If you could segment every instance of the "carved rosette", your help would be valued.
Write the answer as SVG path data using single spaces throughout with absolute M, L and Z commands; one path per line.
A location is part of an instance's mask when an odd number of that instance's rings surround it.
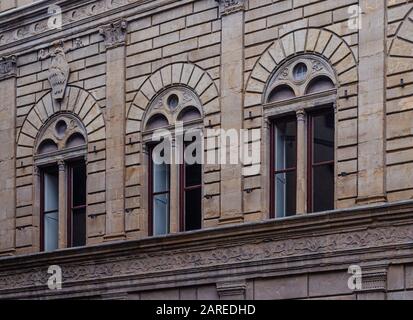
M 107 25 L 102 26 L 99 31 L 101 36 L 104 38 L 106 48 L 112 48 L 125 45 L 126 41 L 127 29 L 127 21 L 123 20 L 118 20 L 120 21 L 113 22 Z
M 16 61 L 16 57 L 14 56 L 10 56 L 6 57 L 0 57 L 0 80 L 7 79 L 5 78 L 15 77 L 17 74 Z
M 227 15 L 240 11 L 245 10 L 245 0 L 218 0 L 220 5 L 220 15 L 222 16 Z

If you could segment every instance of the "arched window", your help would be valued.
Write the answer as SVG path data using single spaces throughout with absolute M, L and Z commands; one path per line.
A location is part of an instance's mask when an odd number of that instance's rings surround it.
M 270 177 L 270 205 L 271 217 L 281 218 L 305 212 L 316 212 L 334 209 L 334 179 L 335 121 L 333 104 L 336 98 L 336 88 L 335 73 L 327 62 L 318 56 L 304 55 L 293 58 L 282 65 L 275 73 L 267 85 L 265 96 L 265 112 L 272 125 L 270 135 L 271 146 Z
M 163 91 L 155 98 L 145 114 L 143 138 L 149 150 L 149 180 L 149 235 L 162 235 L 171 232 L 171 214 L 178 214 L 179 230 L 184 231 L 196 230 L 202 228 L 202 181 L 203 167 L 200 161 L 190 161 L 199 158 L 199 154 L 203 152 L 200 146 L 201 134 L 203 127 L 203 118 L 201 104 L 196 94 L 191 90 L 185 87 L 173 87 Z M 169 137 L 164 137 L 156 142 L 153 137 L 158 129 L 168 129 L 170 133 Z M 168 161 L 168 154 L 174 157 Z M 177 153 L 179 159 L 174 158 Z
M 40 172 L 41 218 L 40 224 L 41 228 L 41 249 L 45 251 L 52 251 L 61 247 L 59 240 L 61 232 L 67 235 L 64 240 L 66 247 L 82 246 L 86 244 L 86 176 L 87 178 L 85 159 L 87 149 L 86 136 L 86 130 L 78 119 L 68 113 L 50 119 L 42 129 L 37 138 L 37 145 L 35 159 L 35 163 Z M 59 224 L 60 219 L 64 219 L 65 224 Z M 65 225 L 64 231 L 59 227 Z

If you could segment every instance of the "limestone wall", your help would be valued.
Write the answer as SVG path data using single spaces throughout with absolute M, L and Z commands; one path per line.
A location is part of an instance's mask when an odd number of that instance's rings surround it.
M 356 0 L 259 0 L 239 1 L 240 6 L 233 7 L 223 0 L 221 4 L 214 0 L 154 1 L 122 0 L 112 2 L 96 0 L 93 4 L 82 1 L 67 1 L 62 4 L 63 29 L 48 30 L 47 6 L 54 1 L 34 4 L 35 16 L 26 8 L 20 13 L 3 14 L 0 23 L 0 57 L 16 56 L 16 70 L 3 81 L 0 75 L 1 109 L 1 137 L 11 137 L 17 146 L 1 141 L 0 164 L 5 173 L 0 178 L 1 199 L 6 208 L 0 213 L 0 254 L 37 252 L 39 248 L 39 195 L 36 183 L 38 176 L 33 164 L 33 150 L 38 133 L 48 118 L 62 111 L 71 111 L 79 116 L 88 130 L 88 245 L 114 240 L 141 239 L 148 236 L 147 171 L 147 151 L 142 142 L 142 119 L 153 97 L 165 87 L 183 85 L 194 90 L 203 104 L 205 128 L 259 128 L 262 133 L 262 166 L 259 174 L 245 177 L 241 175 L 242 165 L 234 169 L 223 166 L 204 166 L 203 228 L 265 220 L 269 218 L 269 151 L 268 124 L 263 114 L 263 95 L 269 78 L 285 60 L 302 53 L 313 54 L 328 61 L 336 73 L 338 84 L 336 107 L 336 209 L 350 208 L 359 205 L 411 199 L 413 195 L 411 101 L 413 53 L 411 45 L 413 26 L 410 19 L 412 4 L 401 1 L 392 1 Z M 54 41 L 64 42 L 65 55 L 71 69 L 66 99 L 59 105 L 50 98 L 50 84 L 47 78 Z M 361 30 L 349 28 L 350 7 L 358 4 L 363 10 Z M 107 27 L 108 37 L 103 36 L 102 27 L 121 20 L 125 22 L 125 39 L 113 45 L 112 40 L 119 36 L 114 25 Z M 1 0 L 0 12 L 24 2 Z M 178 232 L 178 215 L 175 207 L 171 222 L 171 232 Z M 76 110 L 80 98 L 86 108 Z

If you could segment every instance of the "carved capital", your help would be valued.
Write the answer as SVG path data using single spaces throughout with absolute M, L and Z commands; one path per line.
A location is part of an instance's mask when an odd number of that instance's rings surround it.
M 241 280 L 239 281 L 227 282 L 217 283 L 217 291 L 221 299 L 225 297 L 227 297 L 231 299 L 239 298 L 241 297 L 245 298 L 246 288 L 246 284 L 245 280 Z
M 112 48 L 125 45 L 127 32 L 126 33 L 127 27 L 127 21 L 123 20 L 118 20 L 120 21 L 113 22 L 109 24 L 102 26 L 99 31 L 100 35 L 104 38 L 106 48 Z
M 12 77 L 16 77 L 17 74 L 16 61 L 17 60 L 15 56 L 9 56 L 5 57 L 0 57 L 0 80 L 1 80 Z
M 220 15 L 222 16 L 231 14 L 240 11 L 245 10 L 245 6 L 246 0 L 217 0 L 217 2 L 219 2 L 220 11 Z
M 306 115 L 304 110 L 302 109 L 303 110 L 298 110 L 296 113 L 297 122 L 298 121 L 303 121 L 304 123 L 305 119 L 305 115 Z

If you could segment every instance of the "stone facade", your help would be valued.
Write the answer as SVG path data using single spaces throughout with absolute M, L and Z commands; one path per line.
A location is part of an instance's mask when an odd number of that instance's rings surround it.
M 348 299 L 413 299 L 413 227 L 412 222 L 413 176 L 413 102 L 410 91 L 413 87 L 413 3 L 394 0 L 184 0 L 6 1 L 0 0 L 0 238 L 0 265 L 0 298 L 56 297 L 142 299 L 302 299 L 325 298 Z M 170 236 L 148 237 L 148 154 L 144 133 L 151 107 L 165 88 L 187 88 L 201 107 L 204 128 L 223 129 L 260 129 L 261 165 L 259 174 L 244 175 L 245 165 L 205 165 L 203 170 L 202 231 L 180 233 L 178 207 L 171 207 Z M 331 212 L 308 214 L 304 140 L 299 140 L 297 171 L 297 217 L 278 220 L 270 220 L 270 119 L 282 111 L 296 111 L 301 138 L 305 136 L 306 108 L 314 107 L 314 102 L 333 105 L 335 114 L 334 208 Z M 59 251 L 40 253 L 41 213 L 37 149 L 50 123 L 62 115 L 75 118 L 87 141 L 86 150 L 76 153 L 87 160 L 87 244 L 85 248 L 67 249 L 64 200 L 59 209 Z M 277 72 L 298 56 L 323 61 L 336 89 L 285 105 L 268 105 L 265 98 Z M 63 290 L 56 293 L 46 289 L 47 269 L 53 263 L 63 268 Z M 349 265 L 360 265 L 363 270 L 363 290 L 349 290 Z M 50 7 L 58 2 L 61 15 L 51 17 Z M 354 12 L 358 7 L 361 13 L 354 28 Z M 51 22 L 62 21 L 62 28 L 50 28 Z M 176 202 L 179 195 L 171 193 Z

